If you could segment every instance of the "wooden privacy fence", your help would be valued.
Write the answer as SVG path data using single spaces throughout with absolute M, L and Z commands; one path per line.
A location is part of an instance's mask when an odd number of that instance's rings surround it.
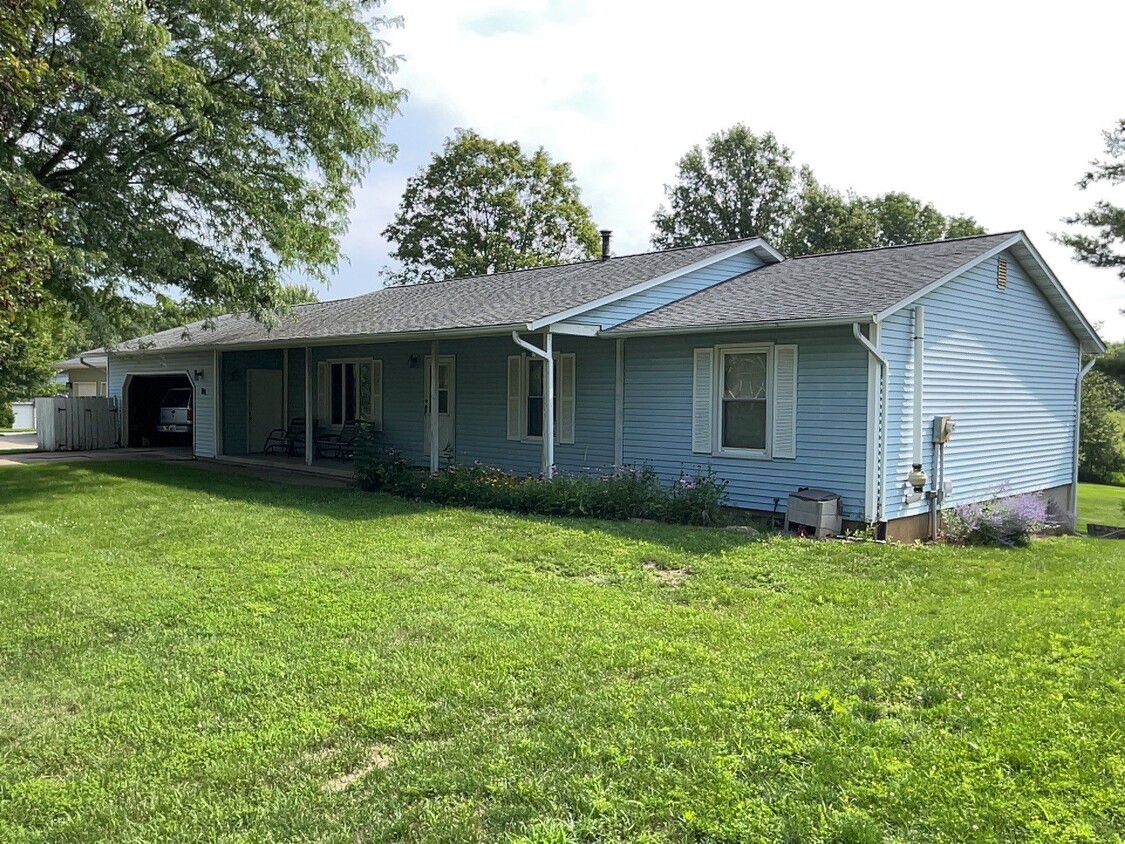
M 117 398 L 99 397 L 54 397 L 35 399 L 38 448 L 45 451 L 106 449 L 120 446 L 120 419 L 119 404 Z

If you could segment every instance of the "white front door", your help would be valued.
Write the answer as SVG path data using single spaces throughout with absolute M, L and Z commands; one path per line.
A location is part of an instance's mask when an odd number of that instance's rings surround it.
M 278 370 L 248 369 L 246 373 L 247 379 L 247 453 L 255 454 L 262 452 L 269 433 L 276 428 L 284 428 L 283 407 L 282 372 Z
M 438 375 L 438 442 L 439 458 L 444 462 L 448 462 L 453 453 L 455 424 L 454 423 L 454 393 L 455 375 L 454 356 L 439 356 Z M 426 356 L 424 368 L 424 423 L 423 428 L 424 452 L 425 456 L 430 456 L 430 384 L 432 361 L 432 356 Z

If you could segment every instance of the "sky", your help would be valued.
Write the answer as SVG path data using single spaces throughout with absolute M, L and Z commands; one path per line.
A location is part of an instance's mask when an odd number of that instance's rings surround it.
M 1103 132 L 1125 115 L 1120 39 L 1125 31 L 1125 2 L 1001 3 L 982 0 L 938 3 L 772 3 L 550 0 L 389 0 L 383 13 L 402 16 L 403 26 L 386 32 L 391 52 L 402 57 L 395 81 L 409 96 L 386 129 L 399 152 L 393 162 L 374 164 L 359 190 L 343 248 L 348 259 L 320 297 L 339 298 L 376 290 L 390 250 L 380 233 L 392 218 L 408 178 L 425 166 L 457 127 L 500 140 L 517 140 L 527 151 L 542 145 L 555 161 L 569 161 L 597 227 L 612 229 L 615 255 L 648 250 L 655 212 L 681 155 L 711 134 L 741 121 L 757 132 L 773 131 L 823 183 L 869 196 L 897 189 L 933 203 L 943 212 L 973 215 L 988 231 L 1025 230 L 1085 313 L 1109 340 L 1125 340 L 1125 285 L 1113 271 L 1079 264 L 1049 236 L 1066 228 L 1061 219 L 1112 193 L 1079 190 L 1074 183 L 1104 150 Z

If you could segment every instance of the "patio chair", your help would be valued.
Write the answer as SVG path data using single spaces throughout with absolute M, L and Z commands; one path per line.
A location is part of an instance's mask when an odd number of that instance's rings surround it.
M 306 436 L 306 421 L 304 417 L 293 417 L 287 429 L 278 428 L 271 431 L 267 437 L 263 449 L 263 453 L 274 453 L 281 452 L 289 456 L 293 456 L 304 451 Z M 314 421 L 314 432 L 316 430 Z
M 344 424 L 338 433 L 325 435 L 316 439 L 317 454 L 319 456 L 349 459 L 353 456 L 354 452 L 355 441 L 360 431 L 359 423 L 355 421 L 349 421 Z

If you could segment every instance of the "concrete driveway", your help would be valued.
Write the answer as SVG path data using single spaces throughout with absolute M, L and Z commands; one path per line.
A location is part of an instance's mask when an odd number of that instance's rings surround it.
M 154 448 L 140 449 L 122 448 L 91 451 L 58 451 L 54 452 L 38 451 L 27 453 L 17 453 L 5 454 L 0 451 L 0 466 L 29 465 L 39 465 L 49 463 L 82 462 L 118 460 L 177 461 L 183 460 L 192 461 L 192 457 L 190 448 Z
M 27 433 L 10 433 L 0 434 L 0 452 L 18 450 L 33 449 L 37 447 L 37 436 L 35 432 Z

